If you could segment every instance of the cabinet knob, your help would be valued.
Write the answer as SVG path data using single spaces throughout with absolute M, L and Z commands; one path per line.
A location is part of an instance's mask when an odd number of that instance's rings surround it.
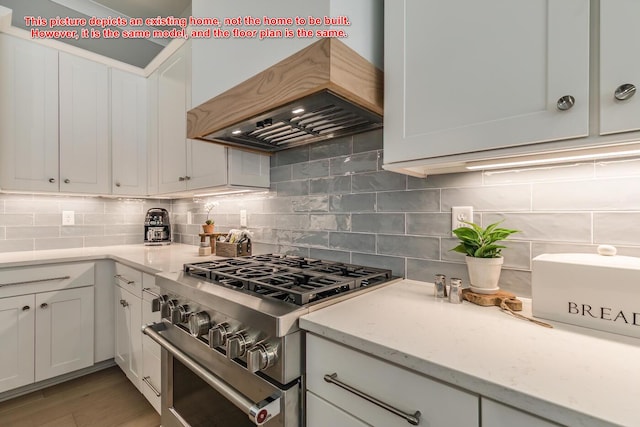
M 46 303 L 42 303 L 40 306 L 41 309 L 46 309 L 48 306 L 48 304 Z
M 27 305 L 22 307 L 22 311 L 26 311 L 30 310 L 30 306 Z
M 565 95 L 560 98 L 557 102 L 557 106 L 558 110 L 562 111 L 566 111 L 572 108 L 575 104 L 575 99 L 573 96 L 569 95 Z
M 66 179 L 65 178 L 64 183 L 69 184 L 70 183 L 70 179 Z
M 121 184 L 118 182 L 116 182 L 115 185 L 117 187 L 121 187 Z
M 188 181 L 192 178 L 189 176 L 185 176 L 185 180 Z
M 187 179 L 184 177 L 180 177 L 177 179 L 181 182 L 185 181 Z
M 49 181 L 49 183 L 54 183 L 57 181 L 53 178 L 51 178 L 47 181 Z
M 127 307 L 129 305 L 127 301 L 123 299 L 122 299 L 119 301 L 120 303 L 123 307 Z
M 635 85 L 627 83 L 628 84 L 623 84 L 618 87 L 615 92 L 614 95 L 616 99 L 622 101 L 626 100 L 630 98 L 635 94 L 636 90 L 636 89 Z

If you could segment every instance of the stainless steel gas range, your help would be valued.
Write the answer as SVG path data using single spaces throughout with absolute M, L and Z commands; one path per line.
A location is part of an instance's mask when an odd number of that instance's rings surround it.
M 163 294 L 158 300 L 158 308 L 162 310 L 162 322 L 144 327 L 144 332 L 162 346 L 162 408 L 161 419 L 163 427 L 230 426 L 238 427 L 259 425 L 291 427 L 304 425 L 303 381 L 304 349 L 303 333 L 297 325 L 300 316 L 397 280 L 389 270 L 280 254 L 270 254 L 186 264 L 182 273 L 161 273 L 156 281 Z

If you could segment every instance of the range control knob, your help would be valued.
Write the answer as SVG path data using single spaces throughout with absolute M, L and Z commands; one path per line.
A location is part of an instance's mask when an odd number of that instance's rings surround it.
M 214 349 L 225 345 L 227 340 L 227 336 L 231 333 L 229 323 L 221 323 L 209 329 L 209 344 L 210 348 Z
M 247 368 L 250 372 L 255 372 L 266 369 L 272 366 L 274 366 L 277 359 L 277 355 L 276 348 L 266 343 L 262 343 L 256 345 L 248 350 L 246 358 Z
M 168 299 L 170 300 L 165 300 L 166 302 L 165 303 L 161 305 L 161 316 L 164 318 L 169 318 L 169 320 L 171 316 L 171 312 L 178 306 L 178 301 L 175 299 Z
M 188 321 L 189 325 L 189 330 L 192 336 L 197 337 L 207 334 L 207 333 L 211 326 L 211 322 L 210 317 L 207 312 L 201 311 L 196 313 L 192 313 L 189 317 Z
M 189 306 L 185 304 L 179 305 L 171 309 L 170 314 L 172 324 L 185 323 L 188 318 L 190 313 L 189 310 Z
M 239 332 L 227 338 L 226 349 L 226 354 L 228 359 L 233 359 L 238 358 L 244 356 L 248 348 L 252 345 L 254 340 L 249 337 L 249 335 L 244 332 Z

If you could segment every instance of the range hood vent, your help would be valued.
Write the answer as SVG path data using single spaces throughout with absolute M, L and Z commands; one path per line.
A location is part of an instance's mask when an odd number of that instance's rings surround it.
M 312 142 L 354 134 L 382 127 L 383 99 L 383 72 L 370 63 L 337 39 L 322 39 L 229 90 L 191 110 L 187 114 L 187 137 L 257 151 L 272 152 Z

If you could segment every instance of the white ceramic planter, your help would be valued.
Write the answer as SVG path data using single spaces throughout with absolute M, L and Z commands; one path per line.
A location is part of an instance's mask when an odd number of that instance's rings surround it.
M 471 290 L 478 293 L 489 294 L 493 293 L 499 290 L 498 283 L 504 258 L 503 257 L 495 258 L 478 258 L 466 256 L 466 262 L 470 279 Z

